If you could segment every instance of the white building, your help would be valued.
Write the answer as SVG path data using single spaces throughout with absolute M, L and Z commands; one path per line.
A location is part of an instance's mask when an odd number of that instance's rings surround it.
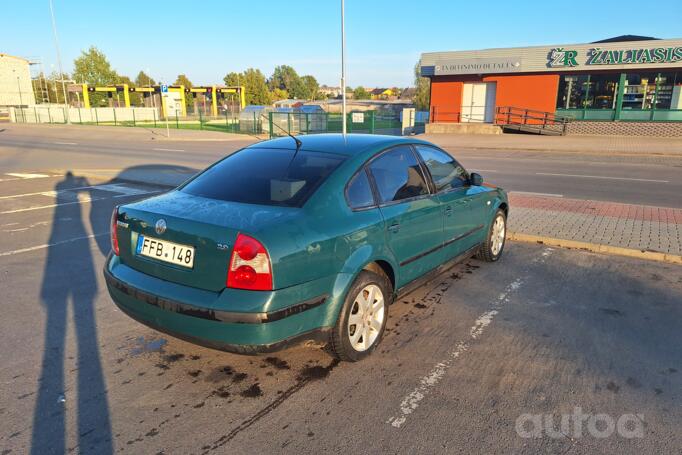
M 35 105 L 35 98 L 33 90 L 28 60 L 22 58 L 0 53 L 0 107 L 15 106 L 30 106 Z

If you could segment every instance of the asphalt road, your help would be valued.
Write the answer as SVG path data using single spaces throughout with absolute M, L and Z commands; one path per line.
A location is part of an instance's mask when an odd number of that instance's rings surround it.
M 512 191 L 548 194 L 564 197 L 682 208 L 682 157 L 633 155 L 629 156 L 602 154 L 491 150 L 470 150 L 446 147 L 469 170 L 480 172 L 486 180 Z M 142 128 L 45 127 L 10 125 L 0 135 L 0 168 L 8 172 L 39 168 L 63 170 L 68 168 L 122 170 L 132 166 L 149 165 L 176 165 L 198 170 L 226 155 L 257 140 L 248 136 L 230 141 L 166 141 L 162 134 L 151 132 Z
M 34 137 L 31 144 L 9 150 L 0 132 L 0 291 L 3 314 L 0 323 L 0 388 L 0 453 L 167 453 L 379 453 L 679 453 L 682 449 L 682 330 L 682 267 L 511 242 L 500 262 L 490 265 L 472 259 L 390 307 L 387 336 L 374 356 L 358 364 L 336 363 L 320 346 L 301 346 L 272 355 L 246 357 L 209 350 L 158 334 L 123 315 L 109 300 L 100 271 L 108 248 L 108 223 L 112 206 L 164 190 L 160 187 L 64 175 L 54 169 L 98 167 L 116 169 L 115 158 L 125 167 L 166 162 L 151 149 L 192 147 L 192 152 L 172 152 L 177 164 L 195 168 L 215 159 L 220 148 L 234 148 L 235 143 L 177 143 L 155 146 L 112 137 L 86 154 L 73 144 L 65 152 Z M 624 422 L 625 429 L 609 431 L 609 423 Z

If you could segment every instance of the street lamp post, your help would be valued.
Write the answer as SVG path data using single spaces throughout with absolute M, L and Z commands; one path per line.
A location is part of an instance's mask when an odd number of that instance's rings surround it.
M 62 84 L 62 88 L 64 100 L 65 110 L 65 119 L 67 123 L 70 123 L 69 112 L 67 101 L 67 94 L 64 75 L 61 62 L 61 58 L 58 37 L 54 12 L 53 4 L 52 0 L 49 0 L 49 4 L 52 24 L 54 38 L 56 51 L 57 61 L 58 66 Z
M 346 94 L 345 65 L 345 15 L 344 0 L 341 0 L 341 39 L 342 43 L 341 50 L 341 80 L 342 102 L 342 134 L 346 136 L 347 128 Z

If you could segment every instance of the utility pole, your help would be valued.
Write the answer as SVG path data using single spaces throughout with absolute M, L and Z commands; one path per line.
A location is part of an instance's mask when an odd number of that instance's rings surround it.
M 341 39 L 342 43 L 341 50 L 341 79 L 342 101 L 342 132 L 345 136 L 347 132 L 347 122 L 346 99 L 346 91 L 345 68 L 345 15 L 344 0 L 341 0 Z
M 17 81 L 19 93 L 20 106 L 24 107 L 23 106 L 23 99 L 21 89 L 20 81 L 20 77 L 18 75 L 17 77 Z
M 61 62 L 61 58 L 58 37 L 55 18 L 54 14 L 53 1 L 49 0 L 49 4 L 52 24 L 54 38 L 57 58 L 57 62 L 62 84 L 62 88 L 64 100 L 65 110 L 65 119 L 67 123 L 70 123 L 69 112 L 67 100 L 67 94 L 64 75 Z

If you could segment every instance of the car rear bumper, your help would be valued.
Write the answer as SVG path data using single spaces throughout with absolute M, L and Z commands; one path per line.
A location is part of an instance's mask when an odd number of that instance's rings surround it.
M 330 304 L 327 292 L 330 288 L 331 278 L 326 278 L 275 291 L 249 291 L 228 289 L 215 293 L 173 283 L 137 271 L 121 263 L 118 257 L 110 255 L 104 268 L 104 275 L 110 295 L 118 307 L 130 317 L 154 329 L 191 342 L 216 349 L 246 354 L 275 351 L 305 340 L 325 341 L 335 316 Z

